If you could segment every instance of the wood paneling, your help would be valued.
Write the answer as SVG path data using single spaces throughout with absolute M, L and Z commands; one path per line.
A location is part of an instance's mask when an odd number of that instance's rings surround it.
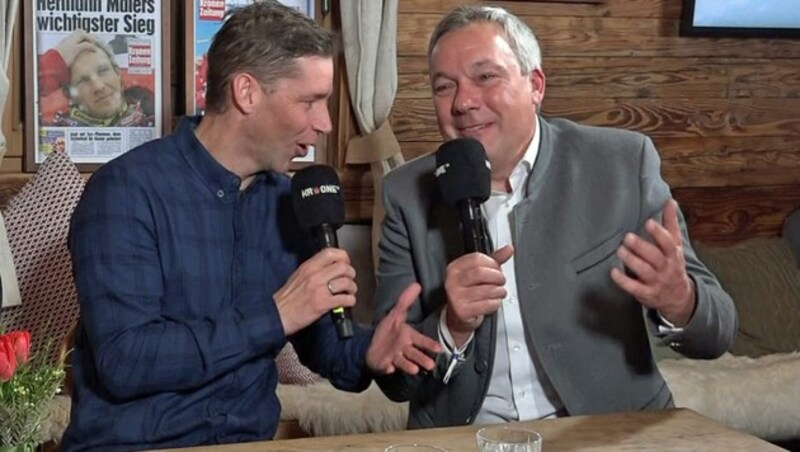
M 780 145 L 789 140 L 782 137 L 774 138 L 767 137 L 764 141 L 765 147 L 759 148 L 715 152 L 713 147 L 697 150 L 696 155 L 679 158 L 664 158 L 664 152 L 660 149 L 662 156 L 662 173 L 665 179 L 673 188 L 692 187 L 744 187 L 763 184 L 766 180 L 771 184 L 800 184 L 800 149 L 796 145 L 791 149 L 770 149 L 768 143 L 773 142 Z M 404 156 L 409 159 L 434 151 L 438 148 L 440 142 L 404 142 L 402 148 Z M 719 141 L 713 144 L 720 145 Z
M 622 98 L 618 99 L 545 99 L 542 110 L 544 115 L 570 118 L 586 125 L 609 126 L 639 131 L 654 137 L 668 137 L 675 138 L 717 136 L 742 137 L 775 136 L 787 135 L 800 137 L 800 98 L 762 99 L 751 98 L 730 100 L 720 99 L 643 99 Z M 392 123 L 399 140 L 428 141 L 440 140 L 432 102 L 428 99 L 396 99 L 393 111 Z
M 8 156 L 8 153 L 0 165 L 0 173 L 6 173 L 13 174 L 22 172 L 22 156 Z
M 724 65 L 696 58 L 639 58 L 623 57 L 595 58 L 555 57 L 546 61 L 545 72 L 555 74 L 547 82 L 546 99 L 573 98 L 641 98 L 705 96 L 725 97 L 728 89 L 728 73 Z M 422 72 L 400 73 L 398 82 L 400 94 L 405 98 L 430 98 L 431 90 L 426 67 Z M 800 88 L 800 84 L 783 89 L 787 91 Z M 662 68 L 659 72 L 652 72 L 652 67 Z M 428 63 L 424 57 L 420 57 L 424 65 Z
M 489 4 L 503 7 L 519 15 L 554 16 L 624 17 L 637 18 L 671 18 L 676 19 L 680 17 L 681 2 L 673 0 L 668 1 L 658 0 L 639 0 L 607 1 L 600 4 L 582 4 L 500 1 L 458 0 L 400 0 L 398 10 L 401 15 L 419 13 L 443 15 L 462 4 Z
M 575 57 L 554 57 L 545 60 L 543 66 L 546 73 L 553 75 L 547 79 L 546 99 L 629 98 L 800 98 L 800 60 L 741 60 L 726 58 L 678 58 L 596 57 L 583 58 Z M 406 57 L 399 61 L 398 98 L 411 98 L 430 99 L 431 90 L 427 72 L 427 59 L 423 57 Z
M 339 171 L 340 181 L 342 185 L 344 193 L 346 214 L 346 221 L 349 223 L 364 222 L 370 221 L 372 214 L 374 195 L 372 176 L 369 165 L 349 165 L 343 170 Z
M 553 56 L 575 56 L 594 57 L 601 56 L 670 57 L 706 57 L 713 58 L 724 57 L 747 58 L 755 56 L 770 58 L 800 58 L 800 48 L 794 40 L 678 37 L 679 20 L 660 17 L 652 18 L 596 17 L 554 16 L 532 15 L 521 17 L 535 30 L 545 58 Z M 409 14 L 398 17 L 398 50 L 404 55 L 425 56 L 427 51 L 428 38 L 442 15 L 438 14 Z M 560 5 L 565 8 L 577 8 L 581 5 Z M 609 0 L 610 3 L 624 3 L 626 0 Z
M 685 189 L 674 190 L 674 196 L 679 203 L 685 216 L 691 240 L 707 243 L 727 244 L 758 236 L 774 236 L 779 232 L 787 215 L 800 205 L 800 185 L 765 185 L 759 186 L 732 188 L 724 187 Z
M 437 149 L 441 141 L 436 124 L 427 71 L 426 42 L 441 16 L 460 4 L 498 4 L 516 13 L 536 31 L 542 50 L 544 71 L 547 76 L 547 89 L 542 111 L 545 116 L 561 116 L 589 125 L 618 127 L 648 133 L 660 151 L 663 177 L 669 182 L 686 215 L 692 237 L 705 242 L 728 243 L 752 236 L 777 234 L 785 216 L 800 204 L 800 44 L 795 40 L 687 38 L 678 35 L 681 2 L 676 0 L 608 0 L 601 4 L 581 4 L 501 1 L 493 2 L 450 0 L 400 0 L 398 27 L 398 90 L 391 121 L 407 160 Z

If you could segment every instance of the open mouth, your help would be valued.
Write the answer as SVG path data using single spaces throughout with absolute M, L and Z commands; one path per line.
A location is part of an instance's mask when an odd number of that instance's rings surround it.
M 308 153 L 311 146 L 312 145 L 304 144 L 297 144 L 295 147 L 295 157 L 305 157 Z

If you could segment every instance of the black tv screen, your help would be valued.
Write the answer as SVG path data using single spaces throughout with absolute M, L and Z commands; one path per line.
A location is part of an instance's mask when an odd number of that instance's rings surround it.
M 685 36 L 735 37 L 792 38 L 800 38 L 800 0 L 683 0 L 683 6 L 681 22 L 681 34 Z

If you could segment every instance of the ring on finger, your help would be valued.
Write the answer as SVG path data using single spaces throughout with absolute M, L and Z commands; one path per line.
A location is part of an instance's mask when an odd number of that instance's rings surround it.
M 332 285 L 333 279 L 330 279 L 327 284 L 327 288 L 330 294 L 332 295 L 336 295 L 336 293 L 333 289 Z

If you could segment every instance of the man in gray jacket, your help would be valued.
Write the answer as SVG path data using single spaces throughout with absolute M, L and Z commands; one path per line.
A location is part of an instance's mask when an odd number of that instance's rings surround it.
M 433 33 L 429 48 L 429 69 L 438 124 L 444 139 L 475 138 L 483 144 L 491 165 L 492 195 L 482 208 L 496 252 L 463 254 L 456 211 L 444 203 L 434 184 L 435 156 L 424 156 L 393 171 L 385 178 L 383 196 L 386 214 L 380 238 L 376 322 L 390 311 L 402 290 L 412 282 L 422 283 L 420 302 L 409 312 L 409 321 L 445 346 L 434 371 L 413 376 L 393 375 L 378 379 L 383 391 L 395 401 L 410 400 L 409 428 L 535 419 L 571 415 L 663 408 L 673 406 L 671 393 L 658 370 L 649 347 L 648 329 L 664 343 L 688 357 L 716 358 L 730 347 L 737 323 L 733 302 L 691 249 L 682 214 L 660 175 L 660 160 L 651 140 L 642 134 L 615 129 L 588 127 L 561 119 L 546 119 L 536 114 L 546 90 L 538 42 L 528 26 L 501 8 L 463 5 L 445 17 Z

